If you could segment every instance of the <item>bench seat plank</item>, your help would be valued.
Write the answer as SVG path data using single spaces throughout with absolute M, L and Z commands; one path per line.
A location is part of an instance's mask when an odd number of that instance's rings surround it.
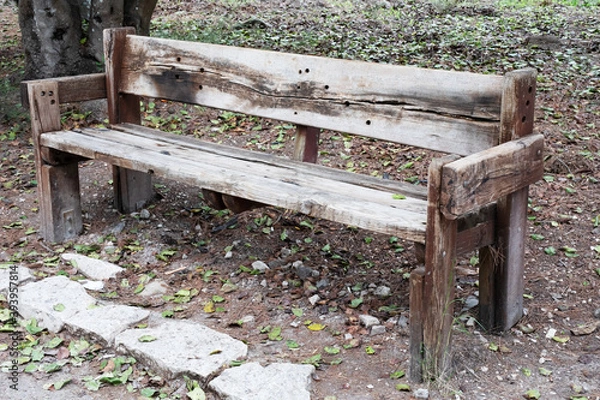
M 112 129 L 85 128 L 79 131 L 61 131 L 42 134 L 40 140 L 43 146 L 107 162 L 114 165 L 138 171 L 151 172 L 155 175 L 263 203 L 299 211 L 308 215 L 326 219 L 422 243 L 425 239 L 426 211 L 427 203 L 411 185 L 340 171 L 329 174 L 333 169 L 289 160 L 285 160 L 251 151 L 219 145 L 216 152 L 215 145 L 195 140 L 193 145 L 180 141 L 180 137 L 174 142 L 163 139 L 167 135 L 157 132 L 154 138 L 128 134 Z M 401 201 L 394 198 L 396 193 L 407 197 Z

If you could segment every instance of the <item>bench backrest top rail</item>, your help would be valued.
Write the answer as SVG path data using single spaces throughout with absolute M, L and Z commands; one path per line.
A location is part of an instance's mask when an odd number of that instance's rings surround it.
M 320 128 L 349 133 L 443 152 L 468 155 L 498 144 L 504 78 L 500 76 L 438 70 L 301 55 L 245 48 L 128 35 L 124 43 L 120 73 L 120 92 L 195 104 Z

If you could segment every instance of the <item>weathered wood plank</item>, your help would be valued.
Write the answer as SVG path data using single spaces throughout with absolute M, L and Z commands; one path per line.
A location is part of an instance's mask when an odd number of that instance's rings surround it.
M 86 129 L 86 134 L 78 132 L 56 132 L 42 136 L 42 145 L 105 161 L 125 168 L 143 171 L 150 171 L 154 174 L 231 195 L 299 211 L 312 216 L 319 217 L 420 242 L 424 241 L 426 202 L 421 199 L 408 197 L 404 200 L 396 200 L 391 196 L 406 185 L 398 185 L 397 190 L 385 192 L 369 187 L 376 178 L 362 177 L 367 184 L 363 186 L 337 181 L 334 177 L 306 174 L 301 166 L 320 167 L 315 165 L 286 160 L 281 167 L 276 164 L 274 156 L 271 164 L 257 163 L 243 159 L 244 154 L 253 152 L 236 149 L 229 155 L 214 154 L 202 151 L 197 147 L 187 150 L 181 142 L 177 145 L 136 136 L 125 135 L 117 131 Z M 297 171 L 288 166 L 294 163 L 299 164 Z M 353 183 L 358 183 L 361 176 L 356 176 Z M 389 187 L 392 183 L 386 182 L 384 187 Z
M 95 74 L 88 74 L 75 76 L 52 78 L 58 85 L 58 90 L 60 94 L 60 104 L 66 103 L 96 100 L 106 98 L 106 82 L 104 73 L 97 73 Z M 23 108 L 29 108 L 28 91 L 28 86 L 33 83 L 40 82 L 39 81 L 23 81 L 21 84 L 21 97 Z
M 140 124 L 140 97 L 136 94 L 123 94 L 119 92 L 122 82 L 122 71 L 121 67 L 126 57 L 125 50 L 125 40 L 128 35 L 135 33 L 135 29 L 128 27 L 104 30 L 104 45 L 109 123 L 114 124 L 127 122 L 134 124 Z M 117 166 L 113 166 L 114 207 L 121 212 L 130 213 L 141 209 L 154 195 L 150 174 L 143 172 L 124 169 Z
M 424 290 L 423 281 L 425 273 L 425 268 L 419 267 L 411 271 L 410 278 L 409 330 L 410 338 L 409 348 L 410 358 L 409 376 L 411 380 L 415 382 L 421 382 L 423 379 L 423 365 L 424 361 L 423 356 L 423 329 L 424 325 L 423 320 L 424 315 L 423 311 L 426 307 L 424 300 Z
M 543 157 L 544 135 L 529 135 L 466 157 L 444 166 L 442 197 L 440 207 L 446 218 L 452 219 L 497 200 L 520 189 L 536 182 L 542 178 L 544 169 Z
M 78 172 L 77 162 L 53 166 L 45 165 L 45 159 L 56 163 L 60 160 L 53 157 L 53 153 L 42 147 L 40 141 L 41 135 L 46 131 L 61 129 L 58 84 L 54 81 L 39 81 L 30 84 L 28 92 L 31 116 L 31 128 L 35 151 L 36 169 L 38 184 L 38 194 L 40 206 L 40 233 L 43 238 L 52 242 L 61 242 L 79 234 L 82 228 Z
M 295 160 L 313 163 L 316 163 L 318 158 L 318 145 L 320 133 L 320 129 L 302 125 L 298 125 L 295 137 L 295 144 L 293 157 Z
M 277 158 L 270 154 L 242 149 L 235 147 L 203 141 L 190 137 L 178 136 L 142 126 L 127 124 L 111 126 L 111 129 L 129 134 L 178 146 L 182 144 L 188 149 L 195 149 L 214 154 L 251 161 L 258 164 L 275 165 L 293 169 L 300 169 L 299 172 L 308 176 L 328 176 L 330 179 L 354 185 L 363 186 L 378 190 L 392 192 L 423 200 L 427 199 L 427 188 L 398 181 L 376 178 L 348 172 L 315 164 L 300 164 L 296 161 L 283 158 Z
M 445 156 L 447 157 L 432 160 L 429 168 L 428 183 L 428 199 L 425 264 L 425 274 L 423 278 L 424 302 L 427 306 L 422 310 L 424 314 L 423 333 L 423 375 L 426 380 L 441 378 L 450 371 L 450 353 L 451 331 L 453 317 L 454 285 L 454 270 L 456 258 L 457 220 L 447 220 L 439 209 L 439 202 L 441 198 L 442 180 L 442 173 L 444 165 L 457 159 L 457 156 Z
M 123 92 L 187 102 L 310 126 L 355 134 L 447 152 L 466 155 L 488 148 L 498 143 L 500 106 L 502 87 L 502 77 L 340 60 L 197 43 L 189 43 L 162 39 L 127 36 L 127 55 L 123 68 Z
M 527 210 L 528 186 L 499 200 L 497 206 L 497 236 L 496 245 L 480 249 L 480 320 L 486 329 L 497 331 L 506 331 L 519 321 L 523 312 L 523 290 L 524 256 L 527 227 Z M 521 70 L 505 74 L 501 118 L 501 142 L 518 139 L 532 133 L 534 116 L 536 84 L 536 70 Z

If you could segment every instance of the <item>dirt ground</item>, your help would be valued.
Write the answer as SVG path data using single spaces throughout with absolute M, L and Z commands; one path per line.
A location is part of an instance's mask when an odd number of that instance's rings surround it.
M 526 316 L 505 335 L 490 335 L 478 329 L 477 319 L 477 254 L 458 260 L 455 320 L 453 337 L 454 367 L 445 382 L 410 384 L 411 392 L 399 391 L 396 385 L 410 383 L 396 371 L 408 371 L 408 274 L 417 265 L 412 243 L 270 207 L 234 215 L 207 207 L 198 189 L 166 180 L 155 181 L 157 200 L 142 212 L 123 216 L 112 210 L 111 168 L 101 163 L 85 162 L 80 169 L 85 232 L 71 243 L 60 245 L 44 242 L 37 235 L 38 221 L 34 158 L 26 118 L 6 105 L 0 108 L 0 263 L 16 262 L 32 269 L 38 278 L 60 273 L 80 280 L 77 270 L 57 258 L 64 251 L 75 251 L 117 263 L 127 270 L 98 297 L 115 302 L 147 307 L 170 317 L 200 321 L 249 344 L 248 360 L 264 362 L 310 362 L 317 366 L 313 384 L 313 399 L 373 399 L 412 398 L 415 388 L 428 388 L 431 398 L 504 399 L 535 398 L 537 390 L 542 399 L 600 399 L 600 39 L 598 7 L 578 13 L 567 7 L 548 7 L 548 13 L 562 13 L 561 26 L 535 30 L 516 33 L 513 54 L 530 53 L 544 58 L 539 63 L 529 62 L 540 71 L 535 130 L 547 137 L 546 177 L 530 189 L 529 230 L 526 246 L 525 299 Z M 338 23 L 362 10 L 359 2 L 309 1 L 292 2 L 178 1 L 159 3 L 153 34 L 171 32 L 173 24 L 193 28 L 192 20 L 215 28 L 209 32 L 215 35 L 227 27 L 255 23 L 269 29 L 318 31 L 327 15 L 337 16 Z M 294 127 L 283 123 L 148 99 L 143 106 L 144 124 L 256 150 L 290 152 Z M 320 163 L 345 169 L 426 184 L 427 161 L 434 155 L 416 148 L 385 146 L 348 137 L 340 133 L 324 132 Z M 16 12 L 10 5 L 0 7 L 0 58 L 4 82 L 18 83 L 20 52 Z M 139 365 L 138 383 L 176 398 L 184 381 L 163 382 Z M 426 3 L 428 12 L 467 15 L 484 18 L 513 11 L 488 6 L 440 9 Z M 102 117 L 78 108 L 65 108 L 65 125 L 102 123 Z M 152 281 L 168 282 L 168 296 L 151 302 L 139 294 Z M 88 394 L 94 398 L 138 398 L 121 387 L 104 387 Z M 372 335 L 358 323 L 361 314 L 376 316 L 386 328 L 385 334 Z M 357 20 L 355 29 L 374 30 L 378 35 L 391 34 L 387 23 Z M 298 51 L 326 53 L 323 40 L 305 39 Z M 111 349 L 100 349 L 86 358 L 85 374 L 100 366 L 100 358 Z M 448 47 L 457 60 L 472 60 L 463 47 Z M 374 2 L 373 9 L 402 10 L 395 2 Z M 73 384 L 83 386 L 81 370 L 72 366 Z M 261 260 L 270 268 L 258 274 L 252 265 Z M 16 104 L 18 97 L 14 91 L 1 101 Z M 487 72 L 486 67 L 461 64 L 463 68 Z M 516 55 L 505 70 L 521 66 Z M 580 334 L 581 325 L 599 327 Z M 48 379 L 46 372 L 34 373 L 41 380 Z M 368 57 L 375 62 L 381 54 L 369 53 Z M 6 352 L 0 352 L 0 363 L 7 359 Z M 419 61 L 399 58 L 390 62 Z M 41 341 L 53 336 L 42 333 Z M 63 333 L 65 341 L 74 339 Z

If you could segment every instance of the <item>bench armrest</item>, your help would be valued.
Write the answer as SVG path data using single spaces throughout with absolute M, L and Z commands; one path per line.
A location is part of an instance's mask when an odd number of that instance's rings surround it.
M 443 169 L 442 188 L 440 203 L 440 209 L 446 218 L 455 219 L 464 214 L 494 202 L 500 198 L 534 183 L 542 178 L 544 169 L 543 156 L 544 137 L 539 134 L 532 134 L 491 148 L 468 156 L 445 165 Z
M 21 101 L 24 108 L 29 110 L 28 90 L 28 86 L 33 83 L 50 80 L 57 82 L 58 86 L 60 103 L 65 103 L 85 101 L 101 99 L 107 97 L 106 86 L 106 79 L 104 73 L 89 74 L 74 76 L 54 78 L 49 78 L 45 80 L 22 81 L 21 86 Z

